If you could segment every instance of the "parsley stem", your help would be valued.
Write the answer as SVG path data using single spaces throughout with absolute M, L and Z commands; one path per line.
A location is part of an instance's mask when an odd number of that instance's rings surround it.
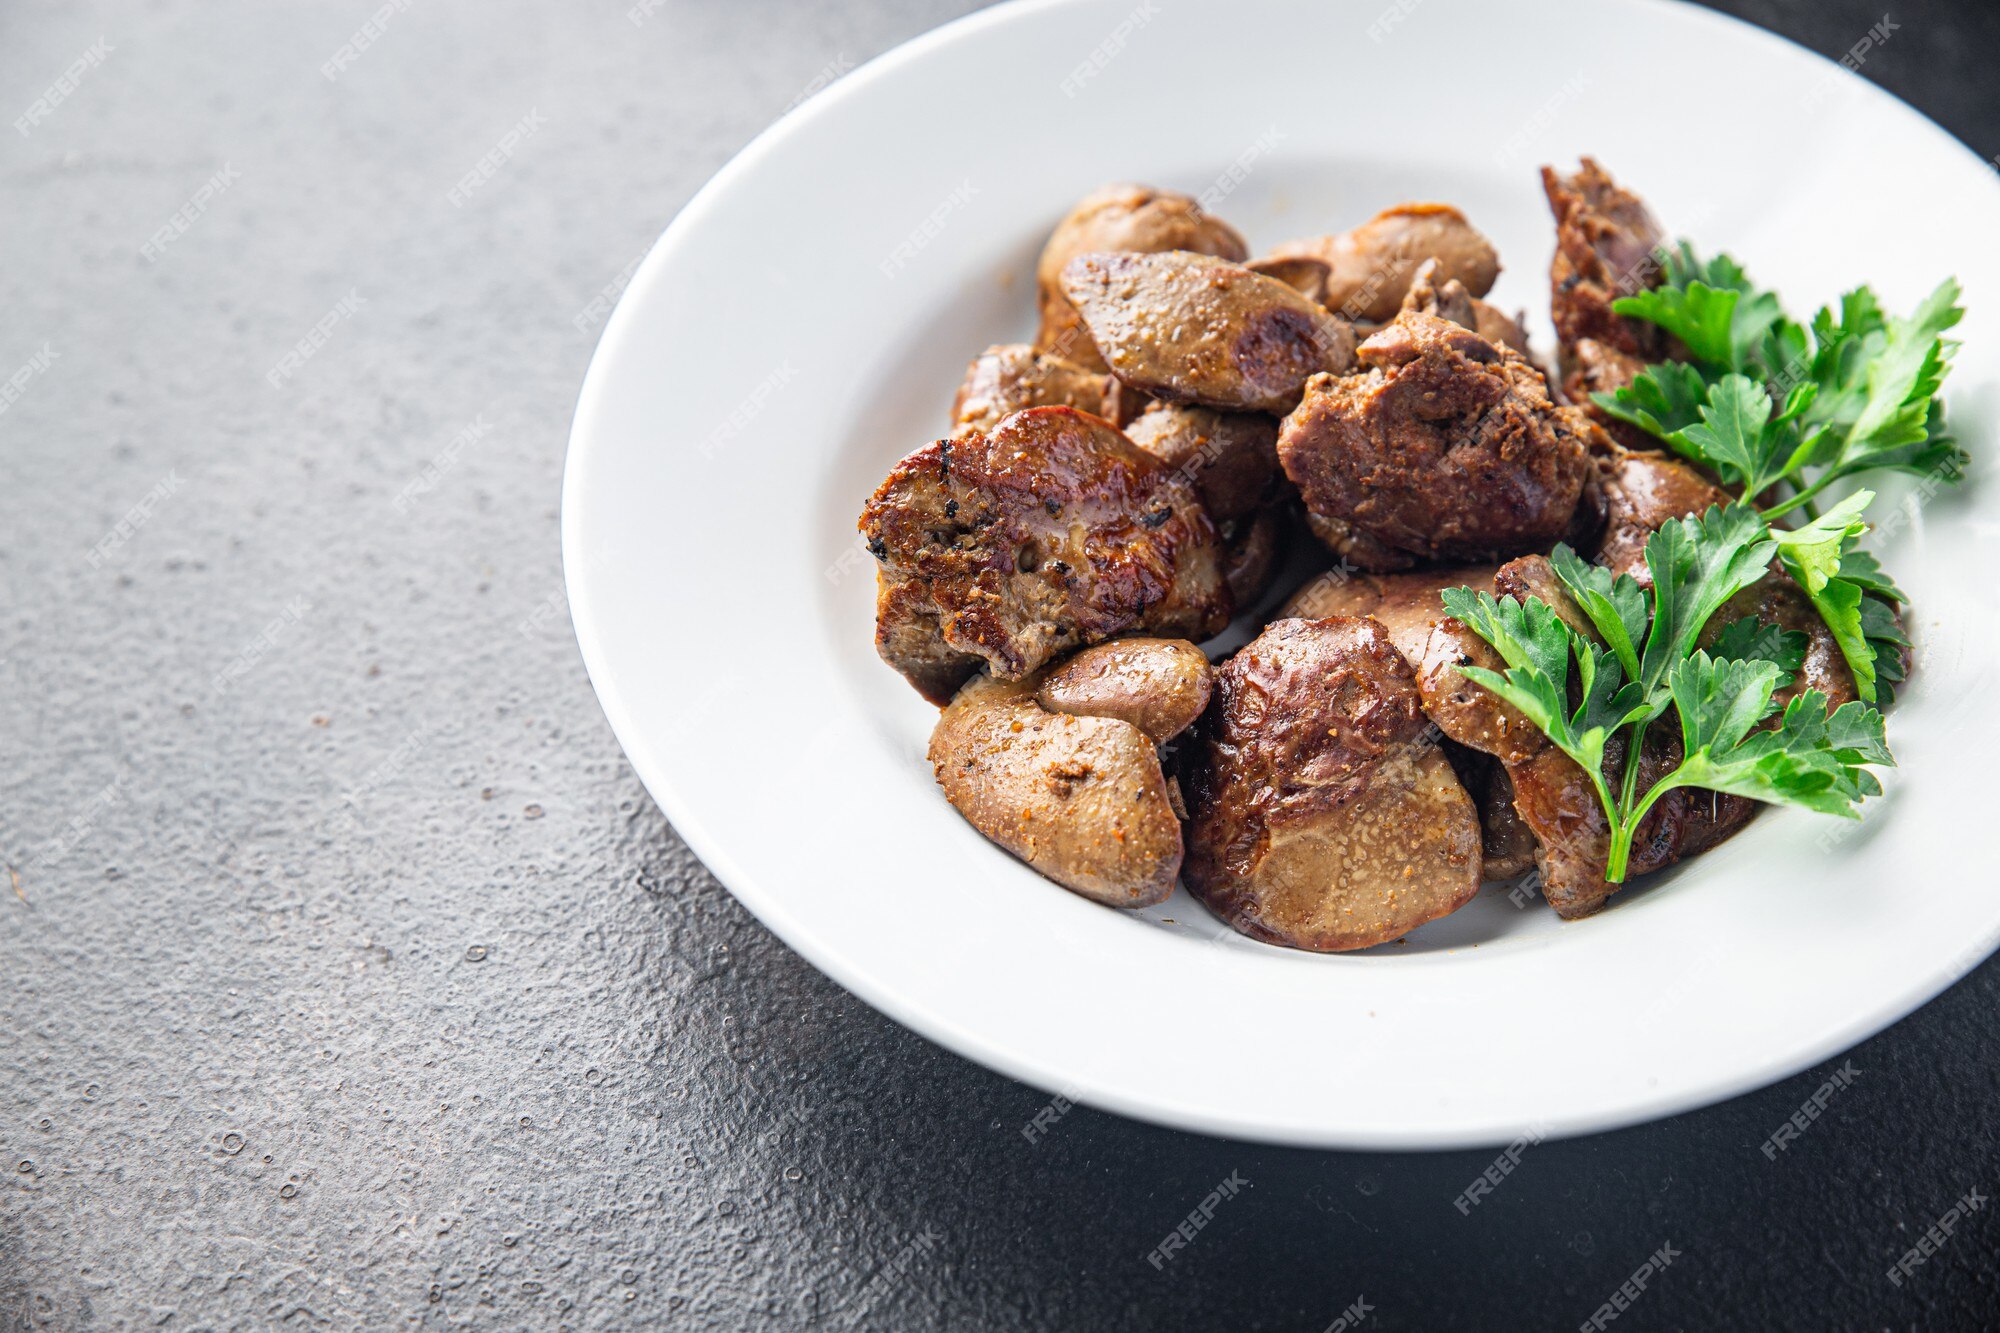
M 1617 834 L 1620 824 L 1619 806 L 1603 776 L 1601 758 L 1598 767 L 1593 771 L 1588 764 L 1579 764 L 1590 778 L 1606 814 L 1608 823 L 1613 832 L 1613 847 L 1615 853 Z M 1572 761 L 1577 760 L 1578 756 L 1571 753 Z
M 1631 846 L 1639 828 L 1655 803 L 1670 791 L 1689 784 L 1685 779 L 1685 769 L 1677 769 L 1648 790 L 1643 798 L 1620 825 L 1614 828 L 1612 843 L 1607 863 L 1606 880 L 1612 883 L 1622 883 L 1627 871 Z
M 1638 821 L 1634 819 L 1614 821 L 1605 877 L 1608 883 L 1619 884 L 1625 880 L 1631 845 Z
M 1635 798 L 1640 764 L 1640 757 L 1650 724 L 1650 720 L 1633 724 L 1630 731 L 1619 807 L 1621 811 L 1629 811 Z
M 1809 519 L 1817 519 L 1819 515 L 1816 505 L 1809 496 L 1802 495 L 1804 484 L 1798 477 L 1787 475 L 1775 480 L 1768 489 L 1782 486 L 1784 499 L 1774 498 L 1770 505 L 1757 506 L 1754 497 L 1746 493 L 1745 501 L 1766 515 L 1781 511 L 1778 506 L 1802 508 Z
M 1762 511 L 1763 515 L 1768 522 L 1796 508 L 1805 507 L 1809 516 L 1818 516 L 1812 504 L 1813 498 L 1824 489 L 1829 482 L 1836 478 L 1830 473 L 1800 489 L 1788 498 Z
M 1651 719 L 1633 724 L 1628 730 L 1620 798 L 1615 808 L 1607 801 L 1607 813 L 1611 816 L 1612 842 L 1607 862 L 1606 877 L 1608 882 L 1619 883 L 1624 880 L 1631 841 L 1636 830 L 1637 818 L 1630 814 L 1636 794 L 1641 755 Z

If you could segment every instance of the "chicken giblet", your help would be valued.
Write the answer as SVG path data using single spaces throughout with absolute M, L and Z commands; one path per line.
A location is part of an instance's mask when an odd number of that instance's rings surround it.
M 1280 619 L 1239 652 L 1218 672 L 1215 699 L 1201 721 L 1190 762 L 1186 878 L 1191 890 L 1238 931 L 1266 941 L 1314 951 L 1343 951 L 1384 943 L 1464 905 L 1476 892 L 1481 872 L 1481 837 L 1475 810 L 1423 717 L 1412 673 L 1374 620 L 1335 617 L 1321 620 Z
M 941 705 L 982 665 L 1001 681 L 1021 678 L 1066 651 L 1128 632 L 1146 630 L 1200 640 L 1226 626 L 1231 610 L 1219 538 L 1190 481 L 1146 453 L 1103 419 L 1066 407 L 1039 407 L 1015 413 L 992 428 L 934 442 L 904 458 L 867 502 L 859 526 L 880 565 L 876 638 L 880 655 L 930 700 Z
M 1510 348 L 1525 357 L 1531 356 L 1525 332 L 1519 322 L 1491 304 L 1473 296 L 1460 280 L 1446 276 L 1441 262 L 1430 258 L 1416 270 L 1402 304 L 1402 311 L 1413 310 L 1451 321 L 1478 333 L 1489 342 Z
M 1114 184 L 1091 193 L 1058 223 L 1046 243 L 1037 263 L 1038 298 L 1041 320 L 1035 345 L 1095 371 L 1106 367 L 1059 279 L 1069 260 L 1088 252 L 1157 253 L 1167 251 L 1188 251 L 1240 262 L 1248 256 L 1244 240 L 1231 226 L 1206 212 L 1192 196 L 1130 184 Z
M 1389 574 L 1356 573 L 1340 567 L 1306 583 L 1286 602 L 1279 615 L 1312 618 L 1335 616 L 1369 617 L 1384 627 L 1390 641 L 1414 673 L 1422 708 L 1446 739 L 1445 753 L 1479 808 L 1486 877 L 1495 879 L 1516 877 L 1533 865 L 1534 840 L 1513 808 L 1505 761 L 1529 758 L 1546 745 L 1546 738 L 1512 706 L 1465 678 L 1457 668 L 1468 664 L 1503 671 L 1506 664 L 1491 646 L 1443 609 L 1442 591 L 1460 586 L 1492 594 L 1496 570 L 1488 566 Z
M 1353 328 L 1277 278 L 1210 256 L 1178 251 L 1158 254 L 1090 253 L 1073 258 L 1061 273 L 1062 290 L 1078 311 L 1098 351 L 1120 382 L 1154 398 L 1221 409 L 1282 413 L 1297 403 L 1305 379 L 1318 372 L 1344 373 L 1353 366 Z
M 1272 499 L 1280 478 L 1276 455 L 1277 419 L 1268 413 L 1223 411 L 1186 404 L 1155 401 L 1124 428 L 1134 443 L 1192 480 L 1224 540 L 1226 576 L 1237 608 L 1248 607 L 1260 597 L 1276 568 L 1285 523 Z
M 1352 321 L 1385 321 L 1393 318 L 1409 290 L 1414 275 L 1425 261 L 1437 261 L 1442 278 L 1460 281 L 1472 297 L 1484 296 L 1491 288 L 1500 270 L 1498 255 L 1491 243 L 1454 206 L 1413 201 L 1389 208 L 1347 233 L 1301 238 L 1278 245 L 1268 260 L 1314 259 L 1329 268 L 1318 298 L 1327 308 Z
M 1112 420 L 1113 411 L 1106 403 L 1110 377 L 1023 343 L 991 346 L 969 364 L 953 404 L 952 414 L 954 431 L 989 429 L 1014 412 L 1037 406 L 1067 406 Z
M 1331 533 L 1343 558 L 1362 568 L 1388 570 L 1426 561 L 1490 561 L 1550 546 L 1569 534 L 1590 473 L 1590 438 L 1598 432 L 1579 412 L 1552 402 L 1541 373 L 1520 356 L 1448 320 L 1410 310 L 1367 340 L 1358 351 L 1364 372 L 1347 376 L 1319 375 L 1308 381 L 1302 403 L 1282 423 L 1279 456 L 1322 534 Z
M 1611 303 L 1658 284 L 1657 252 L 1664 242 L 1661 230 L 1641 199 L 1618 186 L 1594 159 L 1585 157 L 1578 172 L 1563 177 L 1547 166 L 1542 169 L 1544 189 L 1556 221 L 1557 243 L 1551 270 L 1551 312 L 1558 339 L 1557 361 L 1563 394 L 1605 425 L 1612 437 L 1629 447 L 1646 447 L 1651 439 L 1640 429 L 1603 415 L 1590 401 L 1592 392 L 1612 392 L 1628 384 L 1647 363 L 1668 359 L 1673 350 L 1670 338 L 1658 326 L 1617 314 Z

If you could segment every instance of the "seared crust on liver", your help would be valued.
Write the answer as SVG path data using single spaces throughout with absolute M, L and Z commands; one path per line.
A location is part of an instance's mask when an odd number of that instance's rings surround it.
M 1642 200 L 1617 185 L 1596 160 L 1585 156 L 1578 171 L 1566 177 L 1542 167 L 1543 186 L 1556 222 L 1556 249 L 1551 269 L 1551 315 L 1563 353 L 1585 338 L 1644 361 L 1663 360 L 1667 350 L 1666 335 L 1657 326 L 1623 317 L 1611 309 L 1613 301 L 1657 285 L 1658 272 L 1655 254 L 1663 244 L 1663 234 Z
M 1342 951 L 1387 942 L 1470 901 L 1480 880 L 1480 831 L 1475 812 L 1423 716 L 1413 676 L 1380 624 L 1370 619 L 1340 618 L 1276 621 L 1218 672 L 1216 699 L 1200 725 L 1190 764 L 1187 881 L 1194 892 L 1237 930 L 1263 940 L 1316 951 Z
M 1018 412 L 990 430 L 932 443 L 903 459 L 866 504 L 859 526 L 878 563 L 877 648 L 928 699 L 941 705 L 982 665 L 1002 679 L 1018 679 L 1068 650 L 1128 632 L 1147 631 L 1200 640 L 1226 626 L 1231 609 L 1218 536 L 1190 481 L 1161 464 L 1100 418 L 1061 406 Z

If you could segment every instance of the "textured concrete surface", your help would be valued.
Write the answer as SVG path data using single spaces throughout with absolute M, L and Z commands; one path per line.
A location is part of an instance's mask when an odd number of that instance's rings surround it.
M 393 3 L 375 41 L 323 75 L 379 6 L 226 0 L 21 0 L 0 14 L 0 131 L 0 488 L 0 1327 L 446 1326 L 1324 1329 L 1365 1301 L 1365 1328 L 1575 1327 L 1664 1244 L 1679 1252 L 1616 1327 L 1990 1327 L 2000 1225 L 1982 1208 L 1898 1286 L 1886 1270 L 1969 1190 L 2000 1190 L 2000 1067 L 1990 1047 L 2000 970 L 1990 964 L 1849 1058 L 1860 1074 L 1775 1162 L 1758 1148 L 1840 1065 L 1674 1122 L 1535 1148 L 1468 1217 L 1452 1204 L 1494 1155 L 1368 1156 L 1253 1149 L 1069 1110 L 1032 1143 L 1022 1131 L 1048 1099 L 930 1046 L 852 1000 L 770 937 L 721 890 L 653 809 L 603 725 L 566 625 L 557 546 L 558 474 L 570 412 L 608 292 L 704 179 L 800 93 L 966 7 L 952 0 Z M 1914 14 L 1862 67 L 1989 155 L 2000 151 L 1996 10 L 1970 0 Z M 1751 16 L 1838 53 L 1881 17 L 1874 4 L 1749 4 Z M 1232 1172 L 1249 1183 L 1163 1272 L 1145 1255 Z

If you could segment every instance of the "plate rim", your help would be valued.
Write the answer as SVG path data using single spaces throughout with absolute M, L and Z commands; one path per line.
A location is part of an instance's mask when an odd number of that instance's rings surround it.
M 1129 1096 L 1114 1087 L 1077 1086 L 1054 1070 L 904 996 L 815 937 L 723 846 L 652 754 L 609 665 L 601 626 L 587 613 L 590 570 L 578 501 L 590 466 L 588 445 L 618 346 L 629 339 L 635 311 L 675 259 L 678 245 L 720 204 L 737 180 L 751 173 L 801 127 L 934 50 L 1046 10 L 1109 7 L 1111 0 L 1006 0 L 923 31 L 862 64 L 758 133 L 709 178 L 676 213 L 639 263 L 600 334 L 578 392 L 562 470 L 560 520 L 564 594 L 587 676 L 628 763 L 684 843 L 741 905 L 807 962 L 886 1017 L 953 1052 L 1031 1087 L 1142 1122 L 1237 1141 L 1337 1150 L 1446 1151 L 1500 1145 L 1520 1136 L 1500 1128 L 1377 1131 L 1332 1125 L 1316 1132 Z M 1631 1100 L 1610 1112 L 1555 1113 L 1541 1122 L 1543 1140 L 1604 1133 L 1711 1106 L 1793 1077 L 1892 1027 L 1975 969 L 2000 943 L 2000 924 L 1990 936 L 1959 951 L 1959 965 L 1908 983 L 1860 1016 L 1773 1060 Z M 1780 43 L 1866 90 L 1875 110 L 1909 117 L 1982 168 L 1988 166 L 1970 147 L 1923 112 L 1811 48 L 1738 17 L 1675 0 L 1609 0 L 1609 6 L 1677 13 L 1678 19 L 1729 32 L 1732 39 Z M 1607 2 L 1589 6 L 1601 15 Z

